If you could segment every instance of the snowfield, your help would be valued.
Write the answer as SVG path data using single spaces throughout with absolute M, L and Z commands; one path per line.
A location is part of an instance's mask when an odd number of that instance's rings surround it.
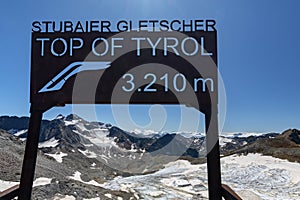
M 221 158 L 222 174 L 222 182 L 228 185 L 245 200 L 300 200 L 300 163 L 295 163 L 269 156 L 263 156 L 259 154 L 249 154 L 246 156 L 239 156 L 235 155 L 227 157 Z M 189 161 L 183 160 L 179 160 L 165 165 L 165 168 L 151 174 L 126 177 L 117 177 L 100 185 L 96 180 L 84 181 L 81 178 L 81 174 L 78 170 L 71 176 L 65 178 L 76 180 L 86 184 L 105 188 L 111 190 L 115 190 L 132 192 L 136 198 L 143 199 L 155 199 L 159 200 L 176 199 L 208 199 L 207 182 L 207 171 L 206 164 L 192 165 Z M 51 184 L 52 178 L 41 177 L 43 178 L 37 178 L 34 182 L 34 186 Z M 19 183 L 0 180 L 0 192 Z M 57 194 L 54 199 L 74 199 L 73 194 L 65 195 Z M 94 199 L 99 199 L 99 197 L 94 197 Z M 108 197 L 110 193 L 105 196 Z
M 289 162 L 285 160 L 280 159 L 269 156 L 262 156 L 258 154 L 249 154 L 246 156 L 232 156 L 225 158 L 221 160 L 222 170 L 222 175 L 223 181 L 232 187 L 238 193 L 242 196 L 246 192 L 251 192 L 260 197 L 261 199 L 268 200 L 280 199 L 281 200 L 300 200 L 300 163 L 295 163 Z M 245 195 L 244 199 L 249 199 L 249 197 Z
M 268 156 L 264 156 L 257 154 L 249 154 L 246 156 L 230 156 L 221 159 L 222 171 L 222 182 L 230 186 L 244 199 L 248 199 L 253 200 L 257 199 L 272 200 L 276 199 L 285 200 L 300 200 L 300 163 L 292 163 L 285 160 L 275 158 Z M 208 195 L 207 190 L 207 183 L 206 164 L 196 165 L 192 165 L 187 161 L 180 160 L 167 164 L 164 169 L 152 174 L 127 177 L 118 177 L 108 182 L 104 183 L 103 187 L 113 190 L 133 191 L 144 199 L 168 199 L 172 198 L 183 199 L 192 199 L 196 194 L 198 199 L 207 199 Z

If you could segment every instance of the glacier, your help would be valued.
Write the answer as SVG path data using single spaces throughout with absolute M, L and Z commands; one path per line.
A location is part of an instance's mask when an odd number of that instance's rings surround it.
M 269 156 L 265 156 L 258 154 L 249 154 L 240 156 L 236 155 L 225 157 L 221 159 L 222 175 L 222 182 L 228 185 L 238 194 L 244 199 L 255 199 L 272 200 L 276 199 L 285 200 L 300 200 L 300 164 L 287 161 Z M 182 199 L 208 199 L 207 171 L 206 164 L 192 165 L 189 161 L 183 160 L 178 160 L 165 165 L 165 168 L 158 171 L 152 174 L 132 176 L 130 177 L 117 177 L 103 184 L 104 189 L 119 190 L 135 192 L 136 194 L 141 196 L 141 199 L 156 199 L 161 200 L 173 198 Z

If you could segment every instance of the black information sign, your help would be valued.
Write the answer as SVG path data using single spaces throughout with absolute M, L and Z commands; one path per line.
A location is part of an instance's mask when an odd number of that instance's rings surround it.
M 163 31 L 158 32 L 138 31 L 131 32 L 89 33 L 32 33 L 32 55 L 31 78 L 31 103 L 50 107 L 58 105 L 71 104 L 112 104 L 116 103 L 121 104 L 187 104 L 205 110 L 211 105 L 211 98 L 217 96 L 217 55 L 216 32 L 212 31 L 182 32 L 184 33 Z M 194 100 L 190 95 L 195 95 Z
M 66 21 L 57 23 L 49 21 L 41 22 L 33 22 L 32 27 L 31 82 L 30 92 L 31 114 L 21 177 L 20 187 L 13 188 L 7 197 L 17 196 L 23 200 L 29 200 L 31 196 L 37 153 L 42 113 L 55 106 L 62 106 L 66 104 L 182 104 L 194 107 L 205 114 L 209 197 L 213 200 L 221 200 L 222 196 L 226 199 L 238 199 L 229 188 L 221 185 L 220 160 L 218 134 L 218 80 L 217 57 L 217 33 L 214 20 L 191 20 L 190 22 L 177 20 L 170 21 L 142 20 L 138 22 L 138 27 L 145 30 L 132 30 L 132 21 L 121 20 L 117 24 L 118 33 L 111 31 L 111 21 L 87 21 L 83 23 Z M 160 27 L 148 27 L 149 22 Z

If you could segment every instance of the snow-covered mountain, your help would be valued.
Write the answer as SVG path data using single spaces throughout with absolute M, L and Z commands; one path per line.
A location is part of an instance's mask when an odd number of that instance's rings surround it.
M 42 122 L 39 148 L 46 148 L 56 147 L 67 148 L 79 148 L 84 151 L 90 147 L 99 147 L 109 149 L 122 149 L 126 151 L 142 153 L 143 152 L 148 152 L 154 154 L 164 154 L 174 156 L 185 156 L 194 158 L 205 156 L 205 135 L 201 133 L 171 132 L 156 132 L 152 130 L 148 130 L 142 131 L 137 129 L 131 132 L 123 130 L 117 127 L 113 127 L 112 125 L 99 122 L 89 122 L 75 115 L 64 116 L 60 115 L 55 120 L 43 120 Z M 244 145 L 249 144 L 259 138 L 266 138 L 275 137 L 277 133 L 267 134 L 253 136 L 248 134 L 245 138 L 240 134 L 236 135 L 220 136 L 221 153 L 225 155 L 228 151 L 237 149 Z M 20 118 L 16 117 L 6 117 L 0 117 L 0 128 L 5 130 L 25 140 L 27 133 L 27 128 L 26 123 L 29 119 L 25 117 Z
M 75 115 L 64 116 L 60 115 L 54 120 L 42 120 L 35 185 L 32 199 L 168 199 L 172 198 L 179 199 L 207 199 L 207 186 L 205 156 L 205 136 L 200 133 L 170 133 L 149 131 L 145 134 L 141 130 L 126 131 L 114 126 L 100 122 L 89 122 Z M 290 129 L 281 134 L 274 133 L 251 135 L 244 137 L 240 134 L 220 136 L 223 180 L 240 194 L 245 199 L 299 199 L 299 180 L 293 177 L 297 175 L 299 164 L 273 158 L 269 156 L 300 162 L 300 130 Z M 0 191 L 14 184 L 19 180 L 25 142 L 27 134 L 27 128 L 28 118 L 8 117 L 0 117 L 0 136 Z M 282 194 L 283 187 L 287 192 L 286 196 Z

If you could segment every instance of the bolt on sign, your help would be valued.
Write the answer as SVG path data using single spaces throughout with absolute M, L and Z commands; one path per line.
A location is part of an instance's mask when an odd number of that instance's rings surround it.
M 53 107 L 68 104 L 181 104 L 194 107 L 206 115 L 207 155 L 209 194 L 210 199 L 221 199 L 222 194 L 219 153 L 217 108 L 218 100 L 217 39 L 216 22 L 210 19 L 204 20 L 198 20 L 147 20 L 131 21 L 121 20 L 115 23 L 108 21 L 33 21 L 32 26 L 32 41 L 30 94 L 31 112 L 28 135 L 25 152 L 19 191 L 19 199 L 30 199 L 34 174 L 42 113 Z M 134 31 L 133 27 L 138 27 Z

